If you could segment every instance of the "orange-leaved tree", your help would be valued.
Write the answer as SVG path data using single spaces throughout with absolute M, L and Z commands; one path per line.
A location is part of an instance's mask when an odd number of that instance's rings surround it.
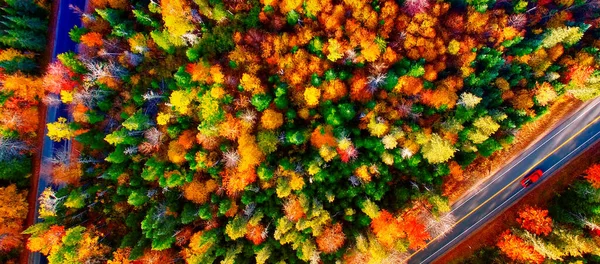
M 41 79 L 27 76 L 23 74 L 18 73 L 15 74 L 3 76 L 3 85 L 0 89 L 0 91 L 7 93 L 13 93 L 13 95 L 29 101 L 33 101 L 41 98 L 43 94 L 42 88 L 42 83 Z
M 38 234 L 33 234 L 31 238 L 27 241 L 27 247 L 30 251 L 39 252 L 44 255 L 48 255 L 53 247 L 59 247 L 62 243 L 62 239 L 65 234 L 65 230 L 64 226 L 53 225 L 47 230 L 42 233 Z
M 77 184 L 83 175 L 82 164 L 76 161 L 77 160 L 73 160 L 66 164 L 63 163 L 53 166 L 53 174 L 52 179 L 53 183 L 58 184 Z
M 371 228 L 377 239 L 380 244 L 389 249 L 394 247 L 399 238 L 405 238 L 406 236 L 396 218 L 389 212 L 385 210 L 381 210 L 377 217 L 373 218 L 371 222 Z
M 251 224 L 253 223 L 248 223 L 246 227 L 246 229 L 245 238 L 252 242 L 254 245 L 258 245 L 265 241 L 266 237 L 266 231 L 265 227 L 261 224 L 259 223 L 255 225 Z
M 507 229 L 506 231 L 502 233 L 499 240 L 496 245 L 497 245 L 499 249 L 511 259 L 515 261 L 523 262 L 536 263 L 541 263 L 544 261 L 544 257 L 534 249 L 531 245 L 527 244 L 524 240 L 518 237 L 513 234 Z
M 302 218 L 306 216 L 305 211 L 299 199 L 294 196 L 291 196 L 288 201 L 287 200 L 284 204 L 284 213 L 287 219 L 292 220 L 290 221 L 296 222 Z
M 311 145 L 318 149 L 319 149 L 323 146 L 328 146 L 333 147 L 337 145 L 335 137 L 334 138 L 332 130 L 333 131 L 332 127 L 328 126 L 324 127 L 320 125 L 311 133 L 310 141 Z
M 82 35 L 80 39 L 83 44 L 89 47 L 101 47 L 103 44 L 102 34 L 101 34 L 97 32 L 90 32 L 83 35 Z
M 21 135 L 29 134 L 33 136 L 37 130 L 39 121 L 38 116 L 38 108 L 29 103 L 16 98 L 17 97 L 13 97 L 4 104 L 3 109 L 0 109 L 0 125 L 5 129 L 14 130 L 18 131 Z
M 417 219 L 414 214 L 408 213 L 403 216 L 403 221 L 401 221 L 402 227 L 403 228 L 409 243 L 409 249 L 416 250 L 425 246 L 426 244 L 426 240 L 430 239 L 429 233 L 427 233 L 425 225 L 417 221 Z
M 195 203 L 199 204 L 203 204 L 207 202 L 210 198 L 210 194 L 216 190 L 217 190 L 218 186 L 217 182 L 211 178 L 209 181 L 203 182 L 197 180 L 193 180 L 192 182 L 185 184 L 182 188 L 184 197 L 189 200 Z
M 155 250 L 147 249 L 142 256 L 139 260 L 140 263 L 171 263 L 175 256 L 172 250 L 166 249 L 168 250 Z
M 325 253 L 333 253 L 342 247 L 345 241 L 346 237 L 342 229 L 342 225 L 339 223 L 334 224 L 334 225 L 326 227 L 322 233 L 316 238 L 317 245 L 319 250 Z
M 521 227 L 537 235 L 548 235 L 552 230 L 552 219 L 548 215 L 548 210 L 544 210 L 540 208 L 536 208 L 531 206 L 525 206 L 522 210 L 518 212 L 519 218 L 518 216 L 517 221 Z
M 0 252 L 6 252 L 20 246 L 22 237 L 21 232 L 23 228 L 22 225 L 26 217 L 28 209 L 26 199 L 26 193 L 24 192 L 19 193 L 14 184 L 4 187 L 0 187 Z

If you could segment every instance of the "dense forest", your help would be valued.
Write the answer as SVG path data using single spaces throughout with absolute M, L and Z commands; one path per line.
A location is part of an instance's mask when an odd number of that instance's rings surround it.
M 63 53 L 45 69 L 41 78 L 28 77 L 38 71 L 33 54 L 14 50 L 4 66 L 1 92 L 3 116 L 16 116 L 15 111 L 36 111 L 37 103 L 69 105 L 70 118 L 47 124 L 48 137 L 55 141 L 72 140 L 78 143 L 71 151 L 57 151 L 51 161 L 54 188 L 47 188 L 40 198 L 39 212 L 44 221 L 28 228 L 27 249 L 47 255 L 50 263 L 128 263 L 134 259 L 144 263 L 247 263 L 301 262 L 397 263 L 441 233 L 452 222 L 448 200 L 441 194 L 451 192 L 448 182 L 460 181 L 463 169 L 479 157 L 487 157 L 511 144 L 521 127 L 547 113 L 551 104 L 563 96 L 585 101 L 600 95 L 600 2 L 579 0 L 500 1 L 492 0 L 406 0 L 402 1 L 236 0 L 91 0 L 89 10 L 71 9 L 80 15 L 84 26 L 71 29 L 70 38 L 80 44 L 77 52 Z M 40 39 L 17 35 L 34 19 L 42 24 L 34 29 L 45 31 L 46 24 L 36 16 L 5 16 L 0 44 L 39 52 L 44 46 Z M 37 131 L 37 112 L 25 113 L 15 124 L 2 118 L 1 142 L 9 148 L 29 145 L 26 136 Z M 21 180 L 30 172 L 29 150 L 1 151 L 0 163 L 16 159 L 21 166 L 0 166 L 20 173 L 6 173 Z M 515 230 L 503 234 L 507 241 L 523 239 L 527 231 Z M 0 53 L 0 59 L 9 56 L 6 49 Z M 33 2 L 26 3 L 37 15 Z
M 459 261 L 463 263 L 507 263 L 513 261 L 520 263 L 596 263 L 600 262 L 600 225 L 600 213 L 597 208 L 600 204 L 600 164 L 595 164 L 586 170 L 583 176 L 568 187 L 568 189 L 555 196 L 547 209 L 533 206 L 524 206 L 518 213 L 517 221 L 518 225 L 500 234 L 495 248 L 489 247 L 482 249 L 468 259 Z
M 41 99 L 45 96 L 41 77 L 43 72 L 42 57 L 46 44 L 46 33 L 48 29 L 48 17 L 50 4 L 46 1 L 20 0 L 0 0 L 0 7 L 0 263 L 6 263 L 17 258 L 19 252 L 24 248 L 22 233 L 28 211 L 27 196 L 30 178 L 32 171 L 32 156 L 37 150 L 36 144 L 37 139 L 44 134 L 38 132 Z
M 38 105 L 45 95 L 40 75 L 43 71 L 39 64 L 46 45 L 46 33 L 48 25 L 48 4 L 31 1 L 3 0 L 0 4 L 0 81 L 2 85 L 0 92 L 0 141 L 0 179 L 9 182 L 13 182 L 22 186 L 27 183 L 25 176 L 31 172 L 31 159 L 28 154 L 37 136 L 38 124 Z

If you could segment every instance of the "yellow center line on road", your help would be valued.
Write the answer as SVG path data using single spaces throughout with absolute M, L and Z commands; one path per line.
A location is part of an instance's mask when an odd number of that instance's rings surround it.
M 472 210 L 467 214 L 460 219 L 449 228 L 449 230 L 453 228 L 459 224 L 476 211 L 480 208 L 498 195 L 525 175 L 542 162 L 572 140 L 590 126 L 599 120 L 600 120 L 600 115 L 593 120 L 574 134 L 569 138 L 557 147 L 552 150 L 552 151 L 537 162 L 520 175 L 513 180 L 492 196 Z M 408 260 L 428 246 L 439 238 L 444 235 L 444 232 L 429 241 L 425 246 L 418 250 L 412 253 L 406 260 Z

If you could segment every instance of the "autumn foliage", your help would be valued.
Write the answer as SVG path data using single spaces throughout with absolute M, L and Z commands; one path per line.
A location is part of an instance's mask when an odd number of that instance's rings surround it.
M 600 164 L 595 164 L 586 169 L 585 174 L 585 179 L 596 188 L 600 188 Z
M 548 210 L 544 210 L 542 209 L 529 206 L 525 206 L 520 212 L 519 210 L 517 221 L 521 227 L 537 235 L 548 235 L 552 230 L 552 219 L 548 215 Z
M 402 220 L 403 228 L 406 235 L 408 239 L 410 249 L 415 250 L 422 248 L 426 245 L 426 241 L 431 238 L 429 234 L 426 229 L 426 226 L 422 223 L 418 221 L 414 215 L 409 213 L 410 214 L 405 214 Z
M 554 102 L 568 96 L 586 100 L 600 96 L 598 56 L 596 5 L 588 1 L 441 1 L 286 0 L 234 1 L 168 0 L 155 1 L 93 0 L 89 10 L 72 8 L 82 18 L 82 26 L 72 29 L 68 37 L 80 44 L 78 51 L 65 53 L 46 68 L 42 78 L 31 78 L 26 71 L 6 71 L 4 89 L 11 97 L 1 115 L 10 117 L 16 112 L 34 116 L 36 103 L 66 104 L 72 116 L 47 123 L 48 137 L 55 141 L 76 140 L 82 145 L 79 157 L 59 166 L 61 157 L 52 157 L 60 190 L 47 189 L 41 202 L 46 224 L 31 239 L 41 238 L 52 225 L 64 226 L 66 233 L 87 236 L 87 241 L 60 245 L 82 251 L 87 244 L 101 252 L 123 249 L 116 254 L 101 257 L 149 262 L 176 259 L 189 263 L 284 262 L 330 263 L 343 259 L 356 263 L 400 263 L 405 253 L 423 248 L 434 235 L 431 224 L 442 224 L 449 209 L 446 199 L 463 181 L 463 170 L 508 146 L 522 126 L 547 113 Z M 535 235 L 553 236 L 555 228 L 545 213 L 526 209 L 520 221 Z M 13 129 L 33 133 L 36 124 L 22 118 L 0 119 L 0 133 L 11 135 Z M 0 52 L 0 62 L 29 59 L 27 53 L 5 50 Z M 60 250 L 47 250 L 40 246 L 34 248 L 50 256 L 63 256 Z M 92 262 L 102 258 L 88 252 L 77 260 Z M 81 226 L 81 219 L 94 219 L 95 225 Z
M 32 156 L 41 149 L 35 145 L 43 135 L 38 132 L 40 127 L 41 103 L 45 96 L 42 73 L 44 67 L 41 63 L 46 45 L 46 38 L 48 26 L 48 14 L 50 3 L 45 1 L 22 0 L 24 1 L 1 1 L 0 6 L 0 30 L 4 32 L 0 38 L 0 216 L 0 263 L 17 263 L 18 254 L 24 250 L 24 238 L 22 233 L 25 228 L 25 219 L 28 213 L 27 192 L 32 173 Z M 35 207 L 35 203 L 28 206 Z
M 83 173 L 81 164 L 74 160 L 67 164 L 61 164 L 54 166 L 53 170 L 52 181 L 56 184 L 72 184 L 74 185 L 78 183 Z
M 285 203 L 284 208 L 284 212 L 286 217 L 291 221 L 295 222 L 299 220 L 303 217 L 305 216 L 304 208 L 302 206 L 300 202 L 297 198 L 293 197 L 292 197 Z
M 205 182 L 195 180 L 183 186 L 183 194 L 185 198 L 195 203 L 202 204 L 207 202 L 210 198 L 210 194 L 216 190 L 218 186 L 215 180 L 210 179 Z
M 4 187 L 0 187 L 0 199 L 3 199 L 0 203 L 0 252 L 6 253 L 20 246 L 22 242 L 22 234 L 23 226 L 28 210 L 26 199 L 26 192 L 19 192 L 14 184 Z
M 527 244 L 520 238 L 511 233 L 508 229 L 501 234 L 497 245 L 503 253 L 507 255 L 511 259 L 515 261 L 529 262 L 534 263 L 541 263 L 544 261 L 544 257 L 540 253 L 536 252 L 532 246 Z
M 28 240 L 27 244 L 27 248 L 32 251 L 36 251 L 46 255 L 50 254 L 53 245 L 60 245 L 62 238 L 65 234 L 65 228 L 62 226 L 52 225 L 48 230 L 37 236 L 35 236 Z
M 379 242 L 384 246 L 388 248 L 393 248 L 396 241 L 400 238 L 406 237 L 406 235 L 401 228 L 400 224 L 396 218 L 394 218 L 392 214 L 387 211 L 383 210 L 379 214 L 376 218 L 373 219 L 370 226 L 373 232 L 376 236 Z
M 409 248 L 416 250 L 424 246 L 430 237 L 422 223 L 419 223 L 412 213 L 406 213 L 400 218 L 395 218 L 390 212 L 383 210 L 371 221 L 371 228 L 380 243 L 384 246 L 390 249 L 393 248 L 400 238 L 407 238 L 409 243 Z
M 256 225 L 248 224 L 246 233 L 245 235 L 246 239 L 251 240 L 254 245 L 258 245 L 265 241 L 265 235 L 264 237 L 265 227 L 260 224 Z
M 33 101 L 40 100 L 43 94 L 42 87 L 42 83 L 41 79 L 20 74 L 16 74 L 3 76 L 3 86 L 1 90 L 6 93 L 10 92 L 15 96 L 29 101 Z
M 74 77 L 74 73 L 69 69 L 60 61 L 55 61 L 49 65 L 42 80 L 43 80 L 43 86 L 45 90 L 51 93 L 59 94 L 62 90 L 69 91 L 73 90 L 78 83 L 72 79 Z
M 342 247 L 346 239 L 346 237 L 342 230 L 342 225 L 338 223 L 332 226 L 324 228 L 326 229 L 321 233 L 321 235 L 316 238 L 316 242 L 319 250 L 325 253 L 333 253 Z
M 81 42 L 89 47 L 98 47 L 102 46 L 103 43 L 102 36 L 100 33 L 95 32 L 91 32 L 81 36 L 80 40 Z

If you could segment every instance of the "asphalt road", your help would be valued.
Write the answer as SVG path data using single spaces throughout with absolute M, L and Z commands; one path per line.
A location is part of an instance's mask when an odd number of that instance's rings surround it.
M 87 0 L 60 0 L 56 25 L 49 25 L 56 27 L 54 42 L 52 53 L 52 61 L 57 60 L 57 55 L 69 51 L 75 51 L 77 47 L 77 43 L 73 42 L 70 38 L 68 32 L 76 25 L 81 27 L 81 21 L 80 16 L 72 11 L 68 5 L 78 6 L 81 10 L 85 10 Z M 53 142 L 45 135 L 42 150 L 41 167 L 38 187 L 36 197 L 38 198 L 45 188 L 51 185 L 49 171 L 42 168 L 50 165 L 45 162 L 47 159 L 52 157 L 57 150 L 65 149 L 70 149 L 70 141 Z M 61 103 L 59 106 L 47 106 L 46 124 L 56 121 L 60 116 L 69 119 L 68 107 Z M 38 264 L 39 263 L 47 263 L 47 259 L 38 253 L 30 253 L 28 263 Z M 43 221 L 39 217 L 38 213 L 39 203 L 36 203 L 35 218 L 35 224 Z M 47 127 L 44 133 L 47 134 Z
M 522 197 L 536 186 L 550 177 L 555 172 L 594 143 L 600 139 L 600 98 L 588 102 L 582 108 L 564 121 L 535 144 L 517 157 L 513 162 L 502 169 L 481 185 L 478 190 L 458 201 L 452 208 L 451 212 L 457 220 L 452 229 L 443 236 L 434 237 L 430 240 L 425 248 L 413 253 L 407 263 L 430 263 L 444 254 L 478 228 L 485 224 Z M 541 169 L 544 173 L 541 179 L 526 188 L 521 187 L 520 180 L 536 169 Z

